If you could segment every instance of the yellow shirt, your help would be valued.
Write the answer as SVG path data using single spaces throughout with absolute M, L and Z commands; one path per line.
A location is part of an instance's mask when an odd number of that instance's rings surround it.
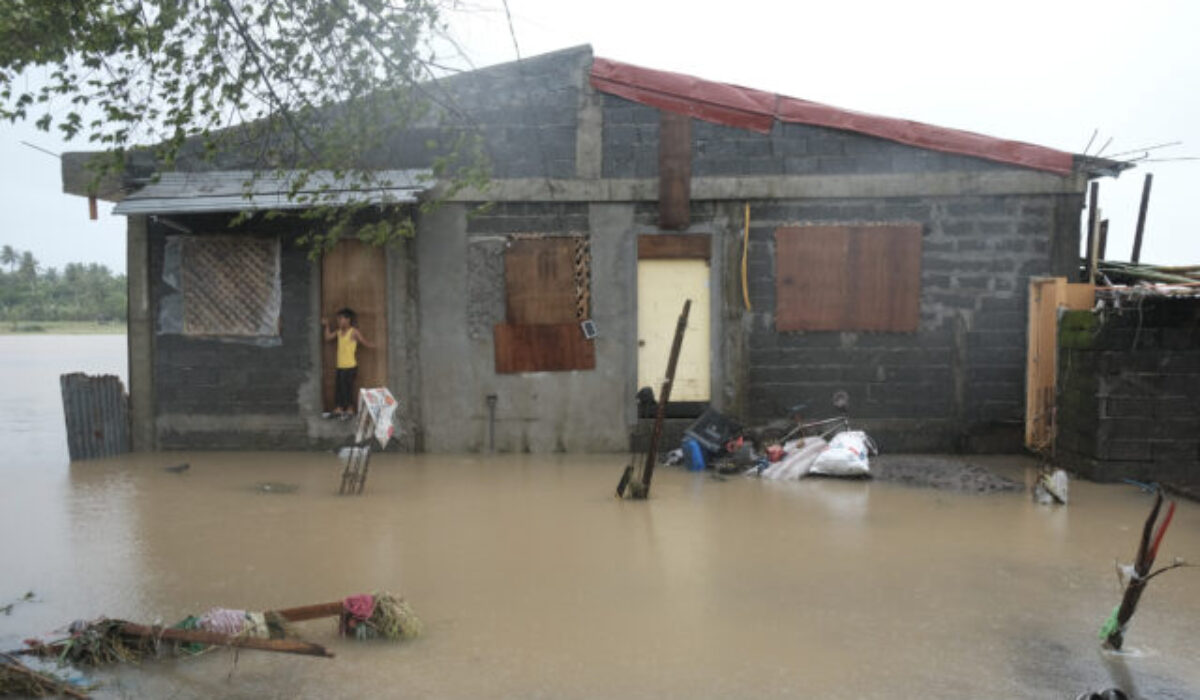
M 339 369 L 348 369 L 357 367 L 356 352 L 358 344 L 354 337 L 354 330 L 350 329 L 343 333 L 337 330 L 337 358 L 336 367 Z

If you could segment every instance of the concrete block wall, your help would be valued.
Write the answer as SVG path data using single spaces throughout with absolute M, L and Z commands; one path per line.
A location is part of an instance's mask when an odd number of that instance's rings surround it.
M 1089 311 L 1067 312 L 1060 321 L 1057 455 L 1065 465 L 1089 477 L 1102 480 L 1126 478 L 1170 484 L 1200 495 L 1200 384 L 1200 300 L 1145 299 L 1140 305 L 1128 302 L 1120 312 L 1109 310 L 1097 315 Z
M 285 232 L 287 227 L 277 222 L 256 227 L 257 235 L 280 235 L 282 300 L 279 344 L 268 345 L 158 333 L 152 324 L 155 428 L 159 449 L 217 448 L 222 449 L 293 449 L 309 445 L 300 403 L 300 391 L 314 376 L 309 340 L 319 330 L 309 308 L 311 268 L 306 249 L 298 247 Z M 162 280 L 165 237 L 179 232 L 153 221 L 148 227 L 151 323 L 155 324 L 160 301 L 170 290 Z M 200 216 L 188 217 L 171 217 L 201 235 L 205 233 L 229 234 L 224 217 Z
M 623 450 L 627 447 L 636 373 L 631 342 L 636 274 L 632 206 L 624 204 L 521 204 L 498 205 L 486 214 L 468 217 L 469 205 L 451 204 L 420 220 L 416 244 L 420 270 L 419 281 L 421 383 L 420 404 L 425 449 L 435 452 L 479 452 L 488 449 L 487 394 L 497 395 L 495 448 L 504 452 L 590 452 Z M 508 233 L 590 234 L 592 262 L 592 316 L 598 327 L 595 369 L 585 371 L 496 374 L 491 326 L 504 320 L 503 254 Z
M 1074 195 L 1010 196 L 771 202 L 751 205 L 749 276 L 753 313 L 748 316 L 749 369 L 747 411 L 752 422 L 783 415 L 787 407 L 802 400 L 808 402 L 814 415 L 830 412 L 830 396 L 839 389 L 851 394 L 851 415 L 889 450 L 1017 450 L 1023 425 L 1027 284 L 1029 276 L 1061 274 L 1068 262 L 1054 258 L 1054 238 L 1073 234 L 1063 230 L 1062 219 L 1079 212 L 1080 200 Z M 915 333 L 779 332 L 775 331 L 775 274 L 774 231 L 780 226 L 808 223 L 890 222 L 917 222 L 923 226 L 919 331 Z
M 977 158 L 925 150 L 857 133 L 801 124 L 775 122 L 770 133 L 765 134 L 694 119 L 692 125 L 692 171 L 694 176 L 851 174 L 872 173 L 974 172 L 1020 171 L 1019 168 Z M 603 152 L 602 171 L 605 178 L 657 177 L 659 110 L 611 95 L 603 94 Z
M 376 167 L 430 167 L 436 158 L 448 154 L 455 138 L 464 133 L 482 137 L 483 149 L 490 161 L 492 176 L 499 178 L 545 177 L 566 178 L 575 176 L 576 137 L 580 97 L 586 71 L 590 69 L 592 55 L 589 47 L 577 47 L 453 76 L 437 82 L 429 87 L 434 103 L 431 113 L 396 134 L 377 154 Z

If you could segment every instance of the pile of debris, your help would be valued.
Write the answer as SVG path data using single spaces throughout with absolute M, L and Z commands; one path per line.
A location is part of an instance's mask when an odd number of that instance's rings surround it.
M 67 628 L 67 636 L 50 640 L 26 639 L 24 648 L 0 654 L 0 695 L 53 696 L 86 697 L 75 685 L 54 674 L 30 668 L 18 659 L 23 656 L 39 658 L 78 668 L 91 668 L 119 663 L 134 664 L 149 658 L 196 655 L 218 648 L 249 649 L 330 658 L 335 655 L 323 646 L 297 638 L 293 623 L 325 618 L 336 618 L 339 635 L 359 639 L 405 640 L 421 635 L 422 624 L 410 605 L 400 596 L 385 591 L 372 594 L 358 594 L 328 603 L 262 612 L 222 608 L 214 608 L 200 615 L 189 615 L 172 626 L 146 625 L 110 618 L 72 622 Z

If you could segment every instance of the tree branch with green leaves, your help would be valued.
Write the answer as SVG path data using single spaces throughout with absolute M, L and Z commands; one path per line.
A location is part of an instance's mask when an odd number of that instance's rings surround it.
M 290 197 L 307 197 L 305 218 L 313 223 L 305 237 L 316 254 L 330 247 L 342 236 L 355 235 L 383 245 L 412 233 L 411 207 L 393 207 L 379 217 L 379 193 L 387 189 L 377 172 L 409 165 L 393 162 L 388 149 L 415 124 L 438 126 L 445 136 L 428 163 L 446 195 L 487 182 L 488 166 L 477 130 L 444 96 L 430 88 L 438 73 L 437 38 L 446 32 L 439 0 L 10 0 L 0 4 L 0 119 L 33 121 L 39 128 L 92 144 L 107 154 L 94 176 L 127 171 L 133 151 L 148 149 L 158 172 L 197 167 L 252 170 L 257 173 L 293 174 Z M 313 173 L 326 171 L 364 196 L 346 203 L 344 183 L 337 207 L 324 188 L 301 195 Z M 421 207 L 436 207 L 440 202 L 426 199 Z

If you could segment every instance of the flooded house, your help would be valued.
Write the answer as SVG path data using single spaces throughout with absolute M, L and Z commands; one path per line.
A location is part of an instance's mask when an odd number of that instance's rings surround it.
M 779 417 L 800 401 L 818 418 L 837 390 L 849 393 L 852 419 L 890 450 L 1017 450 L 1021 444 L 1025 398 L 1027 285 L 1031 276 L 1072 275 L 1079 269 L 1080 215 L 1089 180 L 1117 174 L 1123 164 L 968 132 L 864 113 L 594 57 L 589 46 L 446 77 L 438 87 L 480 136 L 492 164 L 489 186 L 455 192 L 433 213 L 416 210 L 431 184 L 424 178 L 438 154 L 429 143 L 445 126 L 423 122 L 399 135 L 377 156 L 393 202 L 408 203 L 416 236 L 386 250 L 347 239 L 317 262 L 297 240 L 299 211 L 228 224 L 247 209 L 296 209 L 285 178 L 260 177 L 249 197 L 242 186 L 254 164 L 233 154 L 212 162 L 181 160 L 170 172 L 144 174 L 105 195 L 128 220 L 130 405 L 135 449 L 311 448 L 342 440 L 349 427 L 321 418 L 332 398 L 333 351 L 321 336 L 321 319 L 348 305 L 375 348 L 360 348 L 359 385 L 388 387 L 401 402 L 402 448 L 413 451 L 622 451 L 638 423 L 636 390 L 661 383 L 675 321 L 684 299 L 694 302 L 674 391 L 677 416 L 697 415 L 707 404 L 748 423 Z M 64 190 L 87 197 L 86 153 L 64 157 Z

